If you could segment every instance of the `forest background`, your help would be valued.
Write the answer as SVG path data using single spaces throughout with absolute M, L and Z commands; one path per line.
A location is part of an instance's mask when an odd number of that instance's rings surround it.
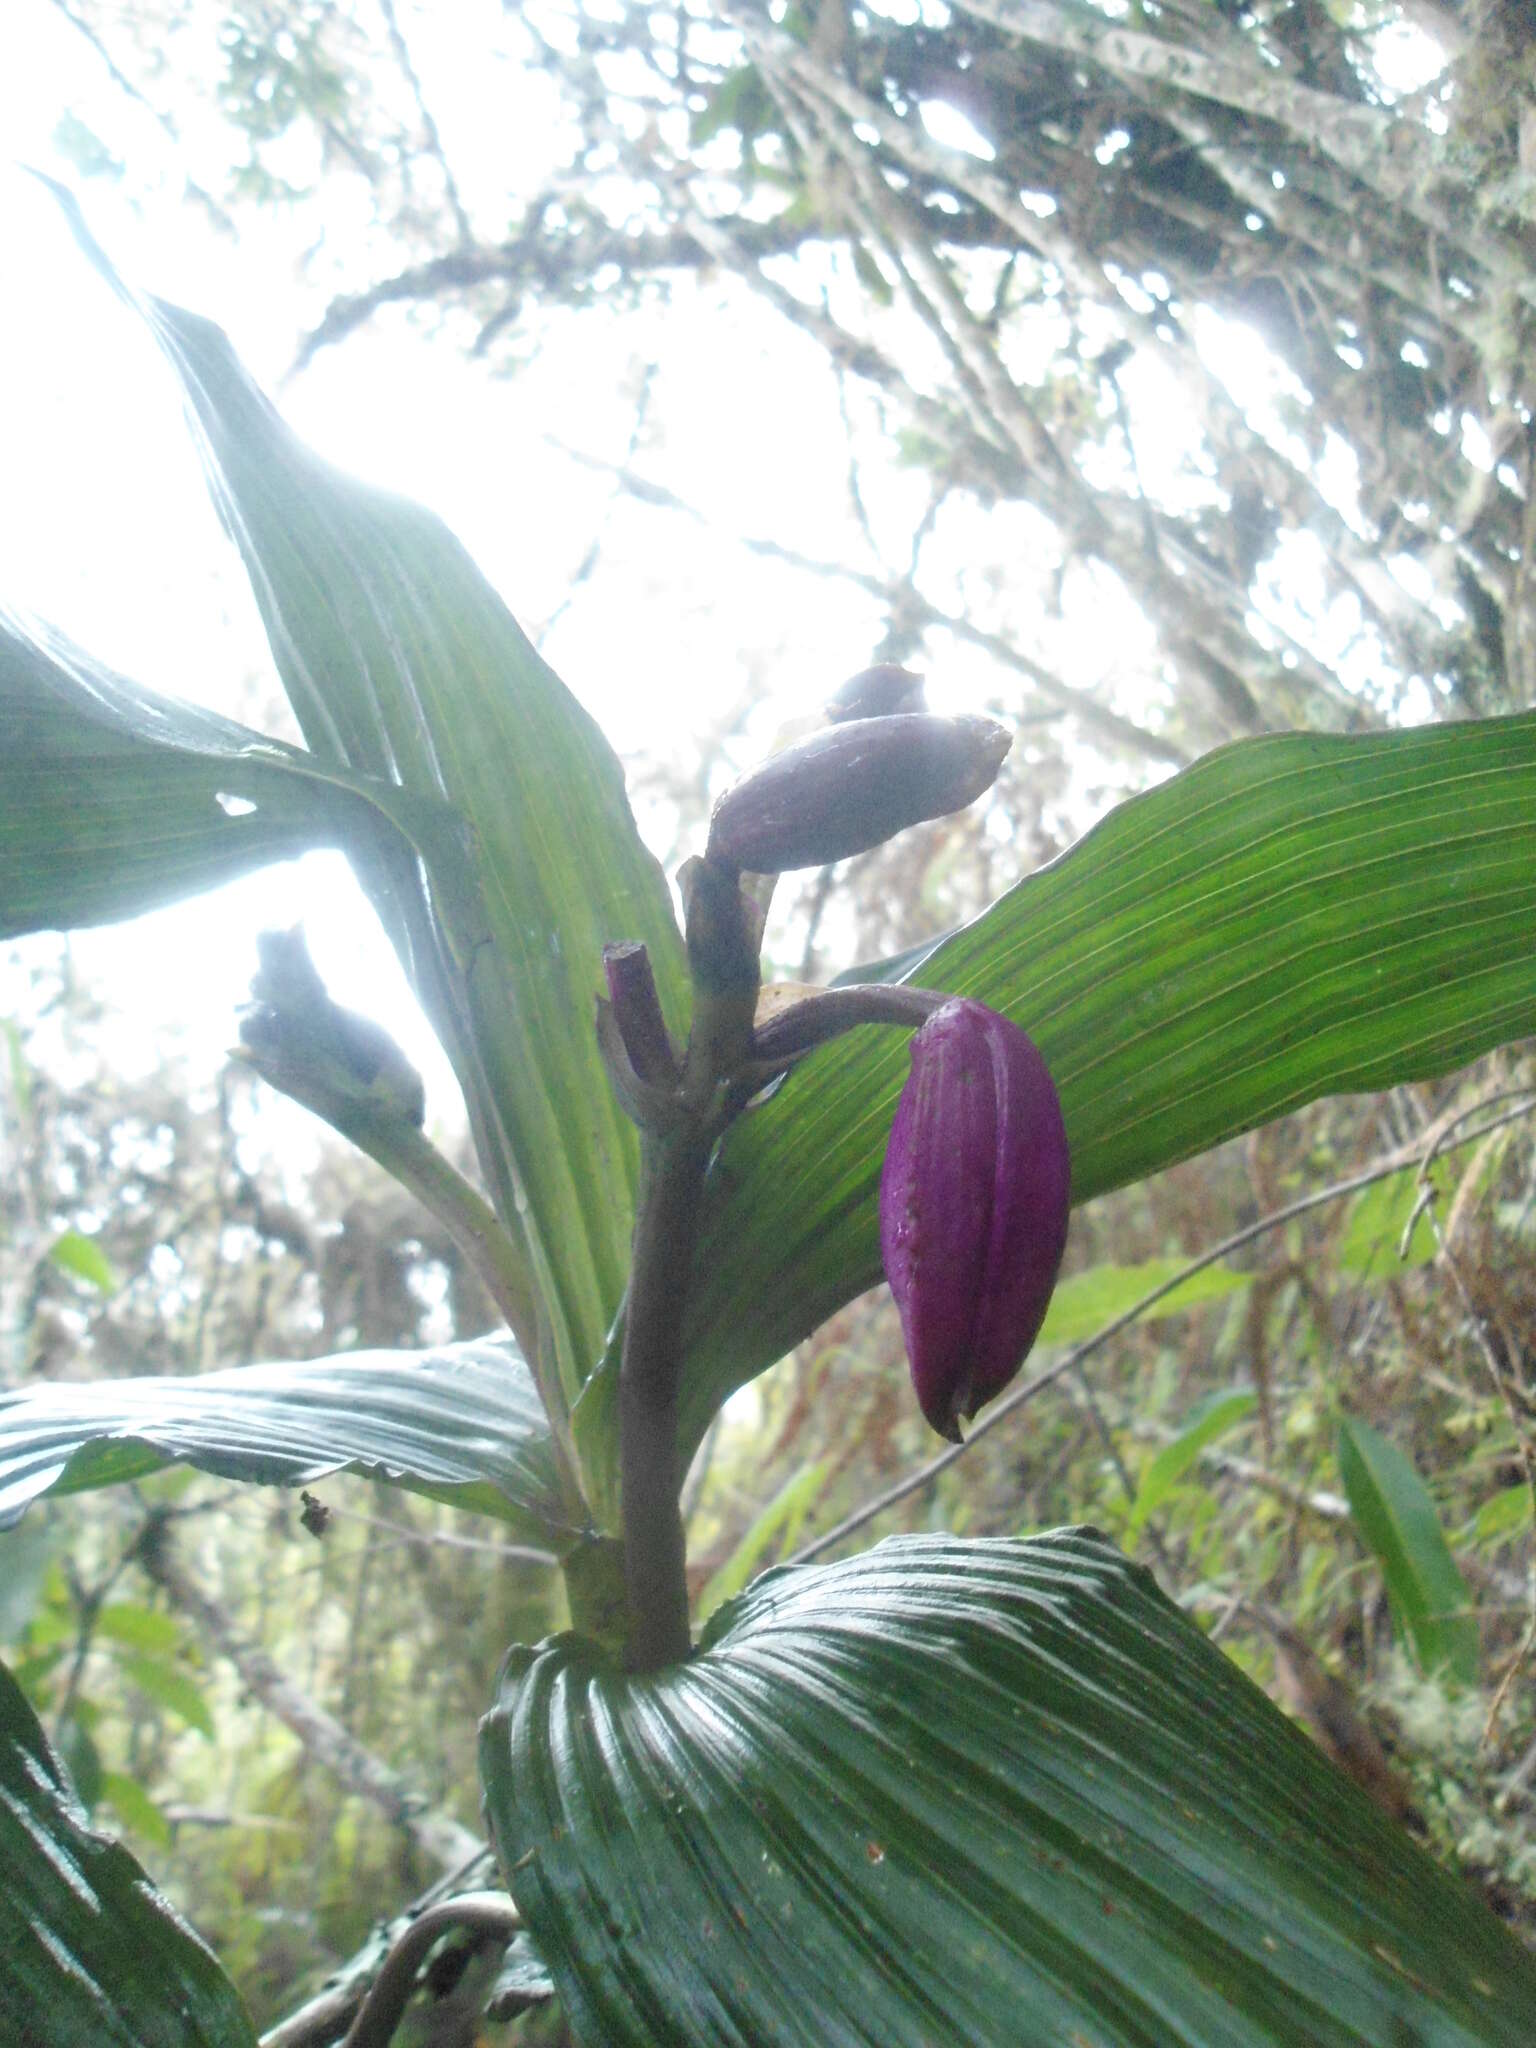
M 670 867 L 696 846 L 710 796 L 871 659 L 924 670 L 936 708 L 991 711 L 1017 738 L 988 802 L 779 894 L 769 948 L 779 974 L 812 982 L 955 925 L 1129 794 L 1228 738 L 1299 725 L 1344 732 L 1527 707 L 1536 699 L 1532 328 L 1536 318 L 1536 31 L 1518 4 L 1005 5 L 417 8 L 392 0 L 270 6 L 31 4 L 5 30 L 30 89 L 31 161 L 73 183 L 127 270 L 221 320 L 321 450 L 440 509 L 625 756 L 641 826 Z M 1087 1519 L 1119 1537 L 1338 1758 L 1536 1939 L 1535 1204 L 1529 1054 L 1514 1050 L 1448 1082 L 1322 1105 L 1078 1214 L 1041 1365 L 1072 1364 L 957 1460 L 839 1541 L 911 1526 L 1012 1534 Z M 272 2021 L 476 1843 L 474 1729 L 503 1647 L 560 1623 L 556 1573 L 447 1509 L 338 1478 L 303 1503 L 182 1475 L 35 1510 L 7 1542 L 0 1639 L 101 1822 L 121 1829 Z M 223 1060 L 262 928 L 303 920 L 332 993 L 384 1020 L 427 1070 L 429 1128 L 468 1163 L 461 1106 L 345 873 L 319 859 L 118 931 L 7 951 L 0 1365 L 4 1385 L 444 1341 L 495 1320 L 455 1249 L 392 1185 Z M 9 460 L 5 586 L 125 667 L 285 732 L 258 630 L 146 351 L 13 180 L 30 279 L 6 383 L 7 451 L 33 450 L 35 489 Z M 691 1548 L 703 1607 L 906 1486 L 930 1455 L 886 1302 L 856 1303 L 727 1411 L 690 1481 Z M 1216 1252 L 1182 1292 L 1110 1330 L 1153 1286 Z M 471 1986 L 432 2019 L 472 2040 Z M 538 2013 L 503 2038 L 559 2037 Z

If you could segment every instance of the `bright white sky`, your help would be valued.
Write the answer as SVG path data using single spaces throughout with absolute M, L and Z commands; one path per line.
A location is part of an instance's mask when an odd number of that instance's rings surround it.
M 708 724 L 745 694 L 765 700 L 764 744 L 788 722 L 810 718 L 838 680 L 867 663 L 880 626 L 874 602 L 856 591 L 741 557 L 734 535 L 772 536 L 809 554 L 869 563 L 850 518 L 837 389 L 818 350 L 766 311 L 725 307 L 713 287 L 699 287 L 690 314 L 649 310 L 566 319 L 557 343 L 502 381 L 399 320 L 380 320 L 316 362 L 279 395 L 286 414 L 311 443 L 346 468 L 422 500 L 446 517 L 534 636 L 561 605 L 595 531 L 604 535 L 600 573 L 559 619 L 544 648 L 626 757 Z M 14 308 L 0 332 L 0 599 L 44 616 L 137 681 L 229 710 L 271 665 L 244 577 L 212 514 L 172 380 L 147 338 L 80 258 L 52 198 L 21 168 L 0 169 L 0 253 Z M 128 280 L 218 319 L 266 388 L 274 391 L 324 298 L 295 286 L 296 234 L 280 211 L 245 217 L 236 247 L 175 193 L 190 164 L 111 83 L 94 54 L 45 0 L 12 0 L 0 32 L 0 124 L 17 164 L 32 164 L 79 191 L 93 228 Z M 116 1057 L 152 1066 L 173 1022 L 189 1025 L 199 1065 L 227 1046 L 254 960 L 252 931 L 303 919 L 318 963 L 337 998 L 387 1018 L 429 1076 L 429 1102 L 444 1101 L 448 1073 L 339 857 L 320 854 L 134 924 L 74 937 L 77 966 L 116 992 L 126 1011 Z M 550 446 L 548 435 L 612 461 L 626 453 L 640 374 L 653 363 L 652 416 L 666 421 L 665 478 L 712 522 L 656 521 Z M 487 67 L 444 61 L 495 29 L 489 0 L 451 42 L 412 41 L 446 135 Z M 55 124 L 69 106 L 130 166 L 125 184 L 82 179 L 54 144 Z M 531 183 L 558 147 L 537 82 L 527 105 L 497 121 Z M 889 471 L 869 512 L 899 559 L 922 506 L 920 478 Z M 977 657 L 962 654 L 929 684 L 936 708 L 971 704 L 990 679 Z M 1000 514 L 983 537 L 993 553 L 1016 525 L 1022 560 L 1037 552 L 1028 513 Z
M 514 378 L 498 380 L 398 319 L 380 321 L 322 357 L 279 396 L 294 426 L 334 461 L 431 504 L 453 525 L 534 636 L 560 606 L 596 531 L 603 534 L 602 568 L 555 624 L 544 650 L 627 755 L 664 746 L 751 692 L 764 699 L 761 740 L 812 714 L 835 683 L 868 661 L 880 622 L 868 597 L 742 557 L 734 535 L 771 535 L 810 554 L 872 566 L 850 518 L 837 390 L 818 351 L 769 313 L 728 302 L 703 283 L 666 312 L 583 313 Z M 11 298 L 0 341 L 0 598 L 43 615 L 141 683 L 232 709 L 270 666 L 245 580 L 212 515 L 170 378 L 147 339 L 80 258 L 50 197 L 20 169 L 0 169 L 0 260 Z M 78 190 L 94 229 L 128 280 L 214 317 L 270 391 L 324 300 L 294 283 L 300 228 L 277 208 L 244 215 L 237 246 L 176 195 L 185 175 L 215 177 L 220 138 L 189 109 L 182 151 L 110 82 L 98 58 L 47 0 L 8 0 L 0 27 L 0 129 L 13 162 L 34 164 Z M 336 997 L 385 1018 L 428 1074 L 430 1105 L 449 1100 L 445 1069 L 407 999 L 392 957 L 338 857 L 316 856 L 131 926 L 76 936 L 76 962 L 119 995 L 127 1020 L 116 1051 L 122 1062 L 153 1064 L 170 1024 L 188 1024 L 200 1065 L 228 1043 L 254 960 L 253 931 L 303 918 L 319 965 Z M 465 59 L 510 34 L 500 0 L 459 0 L 452 10 L 404 9 L 414 57 L 472 207 L 539 178 L 562 152 L 545 81 L 527 81 L 521 104 L 506 106 L 507 69 Z M 1121 680 L 1145 634 L 1102 586 L 1051 618 L 1038 523 L 1018 507 L 954 513 L 942 535 L 961 607 L 973 564 L 1005 565 L 1020 591 L 1039 590 L 1039 651 L 1074 681 Z M 666 482 L 710 515 L 710 529 L 641 512 L 550 447 L 547 433 L 611 461 L 625 453 L 640 374 L 652 363 Z M 1137 460 L 1150 481 L 1180 464 L 1191 424 L 1152 390 L 1138 409 Z M 869 507 L 880 540 L 899 561 L 923 501 L 920 477 L 885 466 Z M 53 142 L 64 109 L 78 113 L 129 168 L 125 180 L 82 180 Z M 957 649 L 929 681 L 937 709 L 974 705 L 997 678 L 977 656 Z M 342 242 L 367 230 L 360 199 L 339 189 L 328 231 Z M 969 147 L 963 122 L 929 108 L 929 127 L 948 147 Z M 1231 376 L 1252 375 L 1256 350 L 1246 337 L 1227 351 Z M 1041 375 L 1055 335 L 1046 316 L 1024 375 Z M 454 141 L 495 134 L 494 162 Z M 17 981 L 0 967 L 0 1015 L 16 1000 Z M 1086 597 L 1097 631 L 1076 627 Z
M 596 530 L 605 529 L 603 602 L 571 607 L 545 648 L 624 753 L 664 747 L 667 733 L 724 708 L 747 688 L 758 649 L 782 650 L 783 669 L 760 680 L 803 716 L 870 654 L 874 607 L 829 585 L 786 603 L 787 573 L 766 568 L 744 579 L 727 538 L 733 530 L 776 534 L 833 555 L 846 546 L 845 484 L 834 388 L 813 350 L 776 331 L 726 334 L 718 307 L 691 321 L 580 319 L 514 380 L 495 381 L 452 349 L 385 322 L 325 355 L 280 395 L 286 414 L 309 441 L 345 467 L 432 504 L 464 539 L 529 631 L 556 612 Z M 52 198 L 19 168 L 0 169 L 0 259 L 13 290 L 0 348 L 0 598 L 53 620 L 95 654 L 151 686 L 230 709 L 271 664 L 243 575 L 212 513 L 172 381 L 149 341 L 80 258 Z M 160 130 L 125 103 L 90 50 L 43 0 L 12 0 L 0 36 L 0 126 L 14 155 L 79 190 L 92 226 L 128 279 L 216 318 L 270 391 L 322 301 L 295 288 L 295 237 L 280 214 L 251 219 L 237 249 L 173 194 L 178 167 Z M 130 926 L 75 936 L 77 964 L 117 992 L 127 1014 L 118 1056 L 151 1065 L 173 1019 L 190 1022 L 199 1065 L 227 1045 L 254 961 L 253 930 L 302 920 L 335 996 L 383 1016 L 440 1085 L 447 1073 L 339 856 L 318 855 Z M 613 461 L 626 451 L 639 366 L 659 358 L 655 410 L 668 418 L 667 474 L 694 503 L 721 510 L 721 538 L 675 521 L 676 556 L 659 555 L 635 510 L 548 445 L 547 432 Z M 128 164 L 139 211 L 106 179 L 84 183 L 52 143 L 64 107 L 73 106 Z M 538 146 L 538 94 L 520 120 L 497 124 L 525 152 Z M 471 90 L 482 69 L 461 63 L 437 85 L 440 121 L 450 74 Z

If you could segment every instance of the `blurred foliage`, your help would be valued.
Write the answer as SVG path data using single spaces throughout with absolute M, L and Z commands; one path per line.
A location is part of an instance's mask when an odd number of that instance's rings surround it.
M 203 1625 L 169 1598 L 146 1547 L 171 1542 L 182 1573 L 225 1620 L 230 1640 L 265 1652 L 288 1680 L 405 1780 L 420 1807 L 455 1816 L 471 1840 L 478 1830 L 473 1734 L 507 1641 L 546 1633 L 560 1618 L 555 1575 L 507 1554 L 493 1526 L 358 1480 L 315 1483 L 311 1535 L 299 1496 L 235 1489 L 177 1470 L 125 1491 L 35 1508 L 6 1536 L 0 1646 L 61 1750 L 96 1823 L 119 1828 L 233 1971 L 260 2025 L 290 2007 L 438 1873 L 435 1864 L 379 1806 L 347 1790 L 319 1754 L 274 1717 Z M 356 1345 L 414 1345 L 490 1327 L 492 1312 L 452 1245 L 374 1167 L 300 1127 L 306 1168 L 283 1163 L 284 1137 L 256 1112 L 253 1081 L 235 1069 L 214 1086 L 188 1080 L 172 1049 L 161 1072 L 131 1080 L 112 1070 L 109 1020 L 67 972 L 36 970 L 1 1111 L 10 1170 L 0 1194 L 0 1238 L 5 1242 L 4 1381 L 190 1371 L 242 1359 L 311 1356 Z M 110 1296 L 56 1250 L 69 1231 L 85 1233 L 119 1276 Z

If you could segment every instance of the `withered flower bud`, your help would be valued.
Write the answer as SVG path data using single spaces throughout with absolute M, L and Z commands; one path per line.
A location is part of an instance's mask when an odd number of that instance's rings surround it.
M 911 1069 L 893 1121 L 879 1192 L 882 1263 L 899 1311 L 919 1405 L 936 1432 L 958 1442 L 960 1424 L 1011 1381 L 1037 1335 L 1052 1293 L 1066 1238 L 1070 1190 L 1069 1149 L 1056 1090 L 1039 1050 L 1020 1028 L 979 1002 L 960 998 L 936 1010 L 911 1040 Z
M 895 664 L 877 664 L 859 672 L 839 687 L 825 709 L 829 724 L 877 716 L 921 713 L 927 710 L 923 676 Z
M 301 928 L 258 934 L 259 971 L 250 983 L 254 1002 L 240 1020 L 239 1036 L 252 1062 L 273 1087 L 294 1095 L 325 1116 L 329 1105 L 362 1106 L 400 1115 L 420 1129 L 424 1121 L 424 1089 L 420 1075 L 388 1032 L 374 1020 L 336 1004 L 328 994 L 310 956 Z
M 706 857 L 738 869 L 764 873 L 826 864 L 869 850 L 910 826 L 964 808 L 993 784 L 1012 739 L 1001 725 L 980 716 L 940 717 L 925 713 L 854 718 L 815 733 L 782 750 L 727 791 L 713 807 Z

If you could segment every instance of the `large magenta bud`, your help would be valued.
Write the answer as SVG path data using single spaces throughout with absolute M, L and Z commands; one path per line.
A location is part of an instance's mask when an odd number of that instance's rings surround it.
M 916 1393 L 925 1417 L 942 1436 L 958 1442 L 959 1425 L 1012 1380 L 1039 1331 L 1056 1279 L 1066 1238 L 1070 1191 L 1070 1153 L 1056 1089 L 1039 1050 L 1021 1029 L 980 1002 L 958 998 L 936 1010 L 911 1038 L 911 1066 L 888 1141 L 880 1189 L 880 1235 L 883 1266 L 901 1317 Z

